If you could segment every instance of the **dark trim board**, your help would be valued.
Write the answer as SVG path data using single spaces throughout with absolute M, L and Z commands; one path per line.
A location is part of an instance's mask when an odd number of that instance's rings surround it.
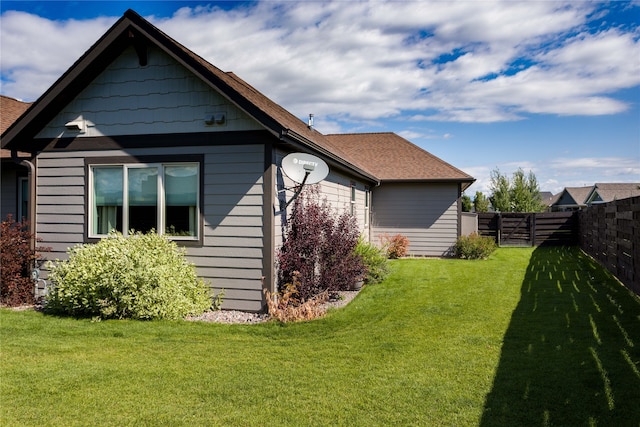
M 163 148 L 185 146 L 247 145 L 252 144 L 265 144 L 274 142 L 274 137 L 269 131 L 259 131 L 213 132 L 166 134 L 124 135 L 116 136 L 39 139 L 34 139 L 31 148 L 35 151 L 93 151 L 144 148 Z
M 262 285 L 263 289 L 263 307 L 266 303 L 266 299 L 265 290 L 273 294 L 275 291 L 275 277 L 274 270 L 276 262 L 275 259 L 275 214 L 274 210 L 275 202 L 275 193 L 276 155 L 272 145 L 268 143 L 265 147 L 264 157 L 263 198 L 263 234 L 264 238 L 263 245 L 263 281 Z

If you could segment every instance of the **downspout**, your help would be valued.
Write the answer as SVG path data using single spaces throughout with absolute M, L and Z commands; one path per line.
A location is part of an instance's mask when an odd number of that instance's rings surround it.
M 35 166 L 31 161 L 24 159 L 19 159 L 17 149 L 11 149 L 11 159 L 17 164 L 27 168 L 28 172 L 27 181 L 28 179 L 29 195 L 28 205 L 29 211 L 28 216 L 28 220 L 30 227 L 30 232 L 31 236 L 30 243 L 30 248 L 33 252 L 36 247 L 36 205 L 35 207 L 36 199 L 36 181 L 35 183 L 36 171 Z

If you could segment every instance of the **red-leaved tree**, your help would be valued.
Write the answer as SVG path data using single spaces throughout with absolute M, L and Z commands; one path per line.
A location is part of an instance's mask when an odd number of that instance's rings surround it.
M 10 213 L 6 219 L 0 223 L 0 302 L 5 305 L 12 306 L 17 306 L 25 304 L 31 304 L 35 303 L 34 283 L 31 277 L 31 269 L 35 261 L 42 257 L 37 251 L 47 252 L 50 248 L 38 247 L 32 250 L 30 242 L 34 236 L 29 230 L 27 221 L 16 222 Z
M 291 216 L 288 222 L 284 242 L 277 256 L 279 270 L 278 281 L 279 289 L 294 282 L 294 275 L 298 276 L 298 299 L 303 302 L 325 291 L 332 293 L 349 289 L 366 275 L 366 268 L 361 257 L 354 252 L 359 236 L 359 231 L 355 217 L 345 213 L 337 215 L 326 202 L 320 203 L 317 188 L 309 187 L 302 192 L 295 201 Z

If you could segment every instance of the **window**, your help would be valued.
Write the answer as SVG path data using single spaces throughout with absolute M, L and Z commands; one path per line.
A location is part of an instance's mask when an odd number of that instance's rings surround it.
M 155 164 L 91 165 L 89 169 L 91 186 L 90 201 L 89 237 L 99 237 L 107 235 L 111 230 L 117 230 L 126 235 L 131 230 L 142 232 L 156 231 L 160 234 L 169 235 L 178 240 L 196 240 L 199 236 L 199 225 L 200 163 L 157 163 Z
M 367 186 L 365 186 L 365 216 L 364 225 L 368 225 L 369 221 L 370 209 L 370 188 Z
M 351 205 L 350 203 L 351 208 L 350 212 L 352 216 L 356 216 L 356 183 L 352 181 L 350 184 L 351 198 Z

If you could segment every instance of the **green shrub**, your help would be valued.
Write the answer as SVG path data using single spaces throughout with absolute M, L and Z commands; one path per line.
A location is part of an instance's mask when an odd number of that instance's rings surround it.
M 467 236 L 461 236 L 458 238 L 454 247 L 454 256 L 465 259 L 485 259 L 496 250 L 497 246 L 493 238 L 481 236 L 477 233 L 473 233 Z
M 364 240 L 361 236 L 356 246 L 355 252 L 363 261 L 367 271 L 364 281 L 367 284 L 375 284 L 384 280 L 389 272 L 387 253 L 382 249 L 370 243 L 364 241 Z
M 96 244 L 77 245 L 69 250 L 69 260 L 50 263 L 51 271 L 49 277 L 54 285 L 46 301 L 45 307 L 47 311 L 78 316 L 95 316 L 103 318 L 163 319 L 178 319 L 190 315 L 201 314 L 213 305 L 208 290 L 202 279 L 197 278 L 194 266 L 185 260 L 185 251 L 174 242 L 153 232 L 146 234 L 137 233 L 128 237 L 114 232 Z

